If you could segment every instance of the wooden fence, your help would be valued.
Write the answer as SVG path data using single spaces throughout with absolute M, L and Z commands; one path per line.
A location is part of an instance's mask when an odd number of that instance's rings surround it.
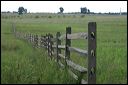
M 45 48 L 47 50 L 48 56 L 52 59 L 54 58 L 57 63 L 63 68 L 68 67 L 66 68 L 71 68 L 79 72 L 80 72 L 81 75 L 79 76 L 77 76 L 74 72 L 69 69 L 68 71 L 71 75 L 74 78 L 81 84 L 95 84 L 96 82 L 96 22 L 89 22 L 88 25 L 88 33 L 83 32 L 77 33 L 71 33 L 71 27 L 67 27 L 66 30 L 66 34 L 61 35 L 59 31 L 58 33 L 57 31 L 56 36 L 53 36 L 53 35 L 49 33 L 45 35 L 40 35 L 40 36 L 36 34 L 37 35 L 29 33 L 24 33 L 16 31 L 15 24 L 12 24 L 13 32 L 16 38 L 22 39 L 26 40 L 33 45 L 33 47 Z M 70 52 L 71 52 L 73 51 L 79 54 L 83 55 L 83 57 L 88 57 L 88 64 L 87 68 L 83 67 L 78 64 L 74 63 L 70 58 Z M 88 50 L 84 50 L 77 48 L 71 46 L 71 40 L 73 40 L 74 39 L 83 39 L 88 41 Z M 83 77 L 84 74 L 87 74 L 87 80 L 84 80 Z M 61 41 L 63 40 L 65 41 L 65 45 L 61 45 Z M 61 59 L 64 59 L 65 63 L 63 64 L 61 61 Z M 61 51 L 64 50 L 65 52 L 65 54 L 62 54 Z

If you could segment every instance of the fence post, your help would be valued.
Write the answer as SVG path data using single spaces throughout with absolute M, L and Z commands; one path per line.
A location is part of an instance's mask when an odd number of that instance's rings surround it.
M 33 45 L 34 49 L 35 47 L 35 33 L 33 36 L 34 39 L 32 40 L 34 40 Z
M 36 47 L 40 48 L 40 36 L 39 34 L 37 38 L 38 38 L 37 42 L 38 41 L 37 45 L 39 46 Z
M 96 22 L 89 22 L 88 25 L 88 84 L 96 84 Z
M 29 42 L 29 33 L 27 33 L 27 42 Z
M 30 33 L 28 33 L 28 41 L 30 44 Z
M 35 48 L 35 33 L 33 36 L 33 45 Z
M 31 33 L 29 33 L 29 43 L 31 43 Z
M 70 57 L 70 51 L 68 47 L 72 46 L 71 45 L 71 39 L 68 39 L 67 36 L 69 34 L 71 34 L 71 27 L 66 27 L 66 36 L 65 43 L 66 41 L 65 46 L 65 62 L 67 65 L 66 60 L 67 58 L 69 61 Z
M 38 35 L 36 33 L 36 47 L 38 47 Z
M 43 35 L 41 35 L 40 46 L 41 48 L 43 44 Z
M 29 36 L 27 32 L 27 41 L 28 43 Z
M 52 42 L 53 36 L 54 35 L 50 34 L 50 55 L 52 58 L 54 50 L 52 46 L 53 44 L 53 40 Z
M 34 35 L 34 46 L 35 48 L 38 44 L 38 35 Z
M 57 32 L 56 37 L 56 55 L 57 63 L 58 63 L 60 58 L 58 54 L 61 54 L 61 49 L 58 48 L 58 45 L 61 45 L 61 40 L 59 40 L 60 35 L 61 36 L 60 32 Z
M 34 45 L 34 35 L 32 33 L 32 45 Z
M 35 35 L 33 33 L 33 46 L 34 48 L 34 43 Z
M 52 60 L 52 43 L 51 38 L 53 37 L 49 32 L 48 37 L 48 56 L 51 57 Z
M 44 36 L 44 43 L 43 43 L 46 50 L 48 46 L 47 45 L 47 36 L 48 35 Z
M 47 47 L 48 57 L 49 55 L 49 34 L 46 34 L 46 37 Z
M 30 45 L 32 41 L 31 42 L 32 38 L 32 34 L 30 32 Z
M 50 56 L 50 37 L 48 32 L 48 56 Z
M 42 40 L 44 40 L 42 42 L 45 49 L 47 49 L 47 47 L 46 36 L 43 36 Z

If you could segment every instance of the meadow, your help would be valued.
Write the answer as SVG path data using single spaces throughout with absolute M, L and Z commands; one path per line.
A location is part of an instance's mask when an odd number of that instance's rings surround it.
M 17 14 L 1 14 L 1 83 L 3 84 L 14 83 L 43 83 L 50 84 L 48 83 L 69 84 L 76 83 L 76 82 L 68 73 L 66 69 L 64 70 L 60 69 L 54 60 L 49 60 L 46 50 L 42 48 L 40 50 L 39 48 L 33 49 L 32 45 L 31 45 L 25 41 L 15 38 L 13 34 L 12 33 L 12 23 L 15 23 L 16 26 L 16 30 L 26 33 L 31 33 L 41 35 L 46 35 L 46 33 L 50 33 L 54 35 L 56 35 L 57 32 L 61 32 L 61 34 L 64 34 L 67 26 L 71 26 L 72 30 L 72 33 L 79 32 L 87 32 L 88 30 L 88 22 L 96 22 L 97 24 L 97 57 L 96 62 L 97 66 L 96 77 L 96 83 L 99 84 L 105 84 L 109 83 L 116 84 L 126 84 L 127 82 L 127 16 L 125 15 L 93 15 L 71 14 L 41 14 L 37 13 L 35 14 L 25 14 L 20 16 Z M 81 56 L 74 53 L 71 53 L 71 59 L 75 62 L 85 67 L 87 63 L 87 59 L 78 57 Z M 72 40 L 72 45 L 83 49 L 87 49 L 87 42 L 84 40 Z

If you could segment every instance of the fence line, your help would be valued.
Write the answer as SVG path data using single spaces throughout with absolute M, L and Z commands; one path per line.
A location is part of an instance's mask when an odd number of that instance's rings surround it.
M 78 76 L 70 70 L 68 68 L 68 71 L 71 75 L 74 78 L 81 84 L 95 84 L 96 82 L 96 22 L 89 22 L 88 25 L 88 33 L 81 32 L 79 33 L 71 33 L 71 27 L 66 27 L 66 34 L 61 35 L 60 32 L 57 32 L 55 37 L 51 34 L 49 33 L 45 35 L 40 35 L 40 36 L 36 34 L 26 33 L 28 34 L 24 33 L 18 32 L 14 23 L 12 24 L 13 32 L 16 38 L 22 39 L 27 41 L 33 45 L 33 47 L 45 48 L 47 51 L 48 55 L 51 59 L 55 58 L 56 62 L 63 68 L 66 67 L 71 68 L 79 72 L 82 75 Z M 73 62 L 70 58 L 70 52 L 71 52 L 73 51 L 83 56 L 88 58 L 88 67 L 86 68 L 79 65 Z M 71 40 L 74 39 L 88 39 L 88 50 L 85 50 L 77 48 L 71 46 Z M 84 80 L 83 77 L 84 74 L 87 74 L 87 81 Z M 65 40 L 65 45 L 61 45 L 61 41 L 64 40 Z M 64 59 L 65 63 L 64 65 L 61 61 L 61 59 Z M 66 51 L 65 52 L 64 56 L 61 51 L 62 50 Z M 55 43 L 57 44 L 54 44 Z

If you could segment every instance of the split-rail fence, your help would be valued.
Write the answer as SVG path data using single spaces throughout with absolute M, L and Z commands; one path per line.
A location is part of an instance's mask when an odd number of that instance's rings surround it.
M 74 72 L 69 69 L 68 71 L 71 76 L 77 80 L 80 84 L 95 84 L 96 82 L 96 22 L 89 22 L 88 25 L 88 31 L 87 33 L 83 32 L 77 33 L 71 33 L 71 27 L 66 27 L 66 34 L 62 34 L 62 36 L 60 32 L 57 32 L 55 37 L 53 35 L 49 33 L 45 35 L 42 35 L 40 36 L 36 34 L 26 33 L 21 32 L 17 31 L 16 27 L 14 23 L 12 25 L 13 30 L 12 30 L 16 38 L 22 39 L 26 40 L 34 46 L 32 47 L 36 47 L 45 48 L 47 50 L 48 56 L 52 59 L 54 58 L 58 65 L 63 68 L 68 67 L 66 68 L 71 68 L 79 72 L 80 72 L 81 75 L 79 76 L 77 76 Z M 78 64 L 74 63 L 70 58 L 70 53 L 73 51 L 77 53 L 82 55 L 83 57 L 88 58 L 88 64 L 87 68 L 83 67 Z M 81 49 L 74 47 L 71 46 L 71 40 L 73 40 L 74 39 L 83 39 L 88 41 L 88 49 L 86 50 Z M 83 77 L 84 74 L 87 74 L 87 80 L 84 80 Z M 65 41 L 65 45 L 61 45 L 61 41 L 63 40 Z M 65 62 L 64 65 L 61 61 L 62 58 Z M 65 54 L 62 54 L 61 51 L 64 50 L 65 52 Z

